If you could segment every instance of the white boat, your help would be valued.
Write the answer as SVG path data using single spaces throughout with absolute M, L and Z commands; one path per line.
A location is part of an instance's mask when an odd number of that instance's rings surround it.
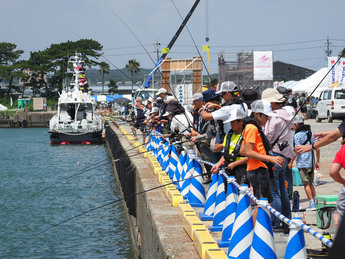
M 73 77 L 68 92 L 64 89 L 60 95 L 58 102 L 58 112 L 50 120 L 49 124 L 50 144 L 90 144 L 102 142 L 102 133 L 104 125 L 101 115 L 95 113 L 95 102 L 90 93 L 83 93 L 83 87 L 86 83 L 85 74 L 82 68 L 80 58 L 76 55 L 69 60 L 73 63 Z

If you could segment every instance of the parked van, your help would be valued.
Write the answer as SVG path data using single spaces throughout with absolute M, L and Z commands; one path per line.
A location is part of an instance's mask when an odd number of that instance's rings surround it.
M 332 89 L 323 90 L 320 95 L 316 108 L 317 109 L 316 122 L 321 122 L 323 118 L 324 119 L 328 119 L 328 122 L 332 122 L 334 118 L 335 119 L 344 119 L 345 117 L 345 88 L 330 88 Z

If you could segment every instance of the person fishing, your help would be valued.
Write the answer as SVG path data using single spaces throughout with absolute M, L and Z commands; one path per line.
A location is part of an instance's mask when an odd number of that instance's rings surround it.
M 239 109 L 235 109 L 230 111 L 229 119 L 225 122 L 231 122 L 231 129 L 226 135 L 224 139 L 223 146 L 223 155 L 219 161 L 211 168 L 211 173 L 216 173 L 223 164 L 226 168 L 226 172 L 228 175 L 235 176 L 236 182 L 241 185 L 245 183 L 247 184 L 249 183 L 246 176 L 246 170 L 248 158 L 240 155 L 240 150 L 242 143 L 243 138 L 242 133 L 244 128 L 243 125 L 243 119 L 247 116 L 245 112 Z

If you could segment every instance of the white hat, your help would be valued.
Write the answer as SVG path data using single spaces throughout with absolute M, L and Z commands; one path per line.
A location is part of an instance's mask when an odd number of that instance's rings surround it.
M 192 102 L 196 100 L 202 100 L 203 99 L 203 95 L 200 93 L 196 93 L 192 96 L 191 100 Z
M 302 115 L 296 115 L 293 120 L 293 123 L 298 123 L 296 124 L 304 123 L 304 116 Z
M 286 100 L 283 95 L 278 92 L 278 90 L 272 88 L 268 88 L 263 91 L 261 97 L 262 100 L 266 100 L 270 102 L 281 103 L 285 102 Z
M 246 112 L 240 109 L 231 109 L 229 115 L 229 119 L 223 122 L 226 123 L 236 120 L 240 120 L 246 117 L 247 117 L 247 116 Z
M 159 95 L 163 93 L 167 93 L 167 90 L 164 88 L 160 88 L 156 94 L 157 95 Z
M 151 97 L 150 96 L 147 100 L 147 102 L 149 102 L 153 103 L 154 101 L 155 100 Z
M 262 113 L 268 116 L 278 116 L 274 113 L 273 113 L 270 102 L 266 100 L 255 100 L 251 105 L 252 112 L 261 113 Z
M 230 81 L 226 81 L 222 83 L 219 91 L 216 92 L 216 94 L 219 94 L 223 92 L 235 92 L 239 91 L 238 87 L 237 86 L 234 82 Z
M 171 100 L 178 100 L 173 96 L 170 95 L 166 97 L 164 101 L 164 102 L 168 104 Z
M 150 114 L 151 112 L 151 114 L 155 112 L 159 112 L 159 107 L 152 107 Z

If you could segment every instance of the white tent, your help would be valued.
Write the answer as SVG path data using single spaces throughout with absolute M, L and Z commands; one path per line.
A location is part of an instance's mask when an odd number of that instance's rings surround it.
M 313 95 L 318 96 L 321 91 L 326 88 L 328 88 L 332 84 L 331 81 L 330 72 L 322 82 L 321 81 L 325 76 L 327 73 L 329 69 L 325 67 L 316 72 L 309 77 L 304 80 L 302 80 L 297 84 L 293 86 L 293 92 L 305 92 L 310 93 L 314 90 L 317 85 L 319 85 L 317 89 Z
M 7 107 L 3 106 L 5 105 L 0 104 L 0 111 L 4 111 L 7 110 Z

